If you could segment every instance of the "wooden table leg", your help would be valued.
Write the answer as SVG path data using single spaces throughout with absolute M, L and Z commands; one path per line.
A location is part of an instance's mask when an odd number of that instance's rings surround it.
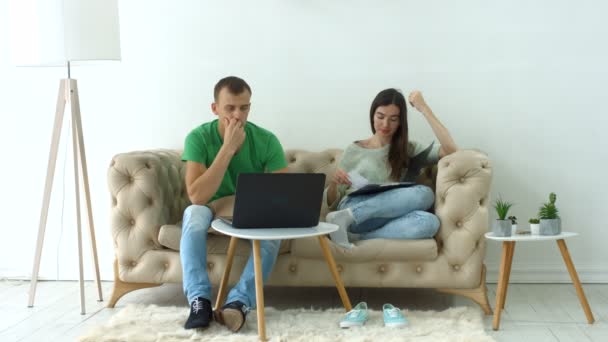
M 340 297 L 347 312 L 352 310 L 352 306 L 340 276 L 337 270 L 336 264 L 332 254 L 329 249 L 326 236 L 318 236 L 318 237 L 323 254 L 326 261 L 336 284 L 336 287 L 339 293 Z
M 254 261 L 255 277 L 256 299 L 257 313 L 258 327 L 258 331 L 259 337 L 261 341 L 267 341 L 266 334 L 264 311 L 264 303 L 263 282 L 263 278 L 261 262 L 260 247 L 260 240 L 253 240 L 253 251 Z
M 231 237 L 228 248 L 227 253 L 226 264 L 219 287 L 216 303 L 214 310 L 220 309 L 224 302 L 227 292 L 228 282 L 231 269 L 238 239 L 237 237 Z
M 506 273 L 506 283 L 509 284 L 511 269 L 514 252 L 515 245 L 515 241 L 510 241 L 509 245 L 508 254 L 508 258 L 506 268 L 507 266 Z M 502 309 L 504 309 L 504 306 L 506 301 L 507 287 L 505 287 L 503 292 L 502 305 Z
M 503 244 L 501 260 L 497 290 L 496 297 L 496 303 L 494 312 L 493 327 L 494 330 L 498 330 L 500 321 L 500 317 L 503 305 L 503 301 L 505 297 L 503 292 L 506 292 L 506 287 L 508 286 L 507 279 L 507 265 L 509 257 L 510 241 L 504 241 Z
M 564 260 L 577 293 L 577 295 L 582 306 L 589 324 L 594 323 L 594 318 L 587 300 L 582 287 L 575 268 L 566 245 L 564 239 L 558 239 L 557 243 Z

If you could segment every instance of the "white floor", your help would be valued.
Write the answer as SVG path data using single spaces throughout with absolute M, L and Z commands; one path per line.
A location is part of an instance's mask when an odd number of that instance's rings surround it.
M 39 284 L 34 308 L 27 308 L 29 282 L 0 280 L 0 341 L 72 341 L 92 327 L 108 320 L 115 311 L 130 303 L 141 303 L 163 305 L 179 305 L 188 308 L 179 284 L 170 284 L 159 287 L 132 292 L 121 299 L 115 309 L 107 309 L 104 302 L 97 302 L 94 283 L 87 281 L 86 288 L 87 315 L 80 315 L 78 287 L 78 282 L 62 282 L 46 281 Z M 588 325 L 573 288 L 570 284 L 510 284 L 500 330 L 495 332 L 491 328 L 492 316 L 485 316 L 486 329 L 499 341 L 608 341 L 608 284 L 585 284 L 584 288 L 597 323 Z M 477 305 L 467 299 L 439 293 L 432 290 L 414 289 L 368 289 L 352 288 L 348 290 L 353 305 L 364 299 L 372 309 L 380 309 L 383 303 L 388 302 L 403 308 L 424 310 L 429 309 L 441 310 L 450 306 Z M 281 308 L 306 306 L 318 308 L 339 307 L 341 304 L 335 288 L 266 288 L 265 293 L 266 305 Z M 104 300 L 110 297 L 112 282 L 103 282 Z M 494 306 L 495 284 L 489 286 L 490 303 Z

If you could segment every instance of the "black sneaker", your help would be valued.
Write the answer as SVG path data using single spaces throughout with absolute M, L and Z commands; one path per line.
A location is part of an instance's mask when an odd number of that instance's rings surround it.
M 188 318 L 185 324 L 185 329 L 206 328 L 208 327 L 212 318 L 212 313 L 211 304 L 209 300 L 201 297 L 197 297 L 192 301 L 191 306 L 191 310 Z
M 239 301 L 236 301 L 225 304 L 220 310 L 215 311 L 214 314 L 215 320 L 219 323 L 226 326 L 230 330 L 234 332 L 238 332 L 243 326 L 249 309 L 245 304 Z

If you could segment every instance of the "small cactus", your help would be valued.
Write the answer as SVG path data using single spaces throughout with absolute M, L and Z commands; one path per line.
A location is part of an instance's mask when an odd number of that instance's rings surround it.
M 556 194 L 554 193 L 550 193 L 549 198 L 549 203 L 545 203 L 539 210 L 539 214 L 538 215 L 540 219 L 558 219 L 559 217 L 559 212 L 555 204 L 556 200 Z

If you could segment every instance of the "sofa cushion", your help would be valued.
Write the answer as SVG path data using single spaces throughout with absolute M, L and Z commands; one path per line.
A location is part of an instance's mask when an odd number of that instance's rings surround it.
M 179 251 L 182 230 L 181 222 L 176 225 L 163 225 L 160 229 L 158 239 L 160 244 L 168 248 Z M 216 234 L 209 234 L 207 241 L 208 254 L 226 254 L 229 241 L 229 237 L 216 232 Z M 235 255 L 248 256 L 251 252 L 250 244 L 246 240 L 240 239 L 237 245 Z M 289 253 L 290 251 L 291 240 L 283 240 L 279 250 L 279 254 Z
M 334 257 L 337 261 L 359 262 L 376 261 L 380 260 L 385 261 L 431 261 L 436 259 L 438 255 L 437 244 L 435 239 L 408 240 L 372 239 L 372 240 L 355 241 L 355 247 L 348 249 L 343 248 L 330 241 L 329 246 Z M 295 257 L 318 259 L 324 258 L 317 237 L 292 240 L 291 248 L 291 255 Z

